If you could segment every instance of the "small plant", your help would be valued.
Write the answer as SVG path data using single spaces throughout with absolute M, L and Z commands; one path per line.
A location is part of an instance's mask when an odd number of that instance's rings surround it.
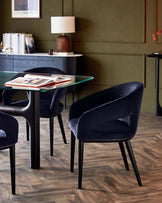
M 162 30 L 160 30 L 158 31 L 152 35 L 152 38 L 155 43 L 158 39 L 158 36 L 162 34 Z
M 11 51 L 14 49 L 6 47 L 3 43 L 2 41 L 0 44 L 0 52 L 1 50 L 4 54 L 8 55 L 6 54 L 11 53 Z

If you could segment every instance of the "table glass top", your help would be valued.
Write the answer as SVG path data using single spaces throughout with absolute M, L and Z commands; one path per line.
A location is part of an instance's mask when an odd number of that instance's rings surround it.
M 4 84 L 9 81 L 13 79 L 18 73 L 18 77 L 20 74 L 20 76 L 25 74 L 29 74 L 29 72 L 27 73 L 21 72 L 17 73 L 19 72 L 0 71 L 0 89 L 9 89 L 26 90 L 38 91 L 45 92 L 53 89 L 66 87 L 70 86 L 75 85 L 89 81 L 95 78 L 93 76 L 89 76 L 73 75 L 69 75 L 70 78 L 71 76 L 71 81 L 60 83 L 46 87 L 35 88 L 31 87 L 21 87 L 17 86 L 11 87 L 6 87 Z M 45 75 L 47 74 L 42 74 Z M 31 74 L 33 74 L 32 72 Z

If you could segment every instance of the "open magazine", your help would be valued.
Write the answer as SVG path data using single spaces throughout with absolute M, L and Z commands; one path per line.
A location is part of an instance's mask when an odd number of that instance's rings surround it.
M 12 80 L 5 83 L 5 86 L 13 86 L 28 87 L 32 87 L 37 88 L 46 86 L 53 85 L 60 83 L 67 82 L 71 80 L 71 79 L 70 75 L 69 77 L 64 75 L 60 75 L 54 74 L 50 76 L 41 75 L 33 74 L 27 74 L 22 77 L 18 77 Z

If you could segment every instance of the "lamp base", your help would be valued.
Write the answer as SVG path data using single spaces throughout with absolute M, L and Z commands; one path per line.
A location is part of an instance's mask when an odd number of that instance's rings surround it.
M 70 52 L 70 38 L 68 36 L 64 35 L 60 35 L 59 37 L 58 35 L 57 42 L 57 52 Z

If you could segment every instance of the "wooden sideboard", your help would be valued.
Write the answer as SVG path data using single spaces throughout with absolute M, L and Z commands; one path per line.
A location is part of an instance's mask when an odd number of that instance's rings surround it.
M 40 67 L 54 67 L 64 71 L 66 74 L 70 74 L 74 75 L 77 74 L 80 64 L 81 64 L 82 56 L 81 54 L 75 54 L 66 56 L 50 55 L 43 53 L 26 54 L 22 55 L 16 55 L 8 54 L 8 55 L 0 53 L 0 71 L 11 71 L 20 72 L 31 68 Z
M 78 73 L 82 63 L 82 54 L 76 54 L 64 56 L 53 55 L 49 55 L 45 53 L 37 53 L 31 54 L 15 55 L 11 54 L 5 55 L 7 54 L 0 53 L 0 71 L 11 71 L 20 72 L 31 68 L 40 67 L 54 67 L 59 69 L 65 72 L 65 74 L 74 75 L 76 75 Z M 75 87 L 71 87 L 67 89 L 68 92 L 72 92 L 72 101 L 74 101 L 74 97 Z

